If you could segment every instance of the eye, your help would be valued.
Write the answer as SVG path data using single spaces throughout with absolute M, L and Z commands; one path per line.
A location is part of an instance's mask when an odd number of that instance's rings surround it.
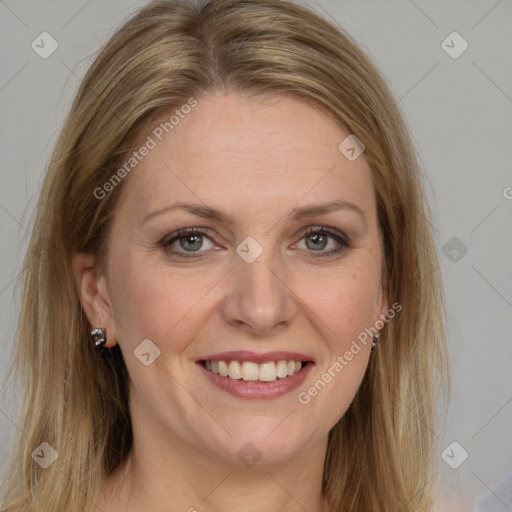
M 184 258 L 198 257 L 193 255 L 187 255 L 187 253 L 199 253 L 212 248 L 213 247 L 213 243 L 209 236 L 207 230 L 200 228 L 185 228 L 165 237 L 159 244 L 167 251 L 165 252 Z
M 329 228 L 323 227 L 309 228 L 301 240 L 305 240 L 304 247 L 310 252 L 315 252 L 319 254 L 310 254 L 315 257 L 320 256 L 327 256 L 337 254 L 350 247 L 350 242 L 348 238 L 340 232 L 331 231 Z M 304 248 L 299 246 L 300 244 L 296 244 L 298 248 Z M 332 247 L 328 250 L 324 250 L 329 247 Z
M 214 244 L 206 229 L 202 228 L 185 228 L 164 237 L 160 242 L 160 244 L 167 254 L 181 258 L 194 258 L 201 257 L 203 253 L 214 248 Z M 343 233 L 335 231 L 325 227 L 314 227 L 308 229 L 303 235 L 300 242 L 295 247 L 306 250 L 310 256 L 317 257 L 324 257 L 333 256 L 341 252 L 350 247 L 350 241 Z M 301 246 L 304 240 L 304 247 Z

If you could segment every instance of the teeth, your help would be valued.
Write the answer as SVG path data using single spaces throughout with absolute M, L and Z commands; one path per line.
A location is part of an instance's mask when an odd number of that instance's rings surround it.
M 279 378 L 284 378 L 288 376 L 287 367 L 287 362 L 285 361 L 279 361 L 276 366 L 276 376 Z
M 276 362 L 269 362 L 258 364 L 254 362 L 246 361 L 241 363 L 238 361 L 205 361 L 205 368 L 213 372 L 222 376 L 237 380 L 270 382 L 290 376 L 301 370 L 302 366 L 302 362 L 298 361 L 289 361 L 281 360 Z
M 219 361 L 218 367 L 219 369 L 219 374 L 222 376 L 228 376 L 229 372 L 228 365 L 223 361 Z
M 242 376 L 243 380 L 248 381 L 255 381 L 259 379 L 259 364 L 252 362 L 244 362 L 242 365 Z
M 273 381 L 277 379 L 276 370 L 276 366 L 274 362 L 270 362 L 268 363 L 264 363 L 259 366 L 259 380 L 267 382 Z
M 242 378 L 242 367 L 238 361 L 231 361 L 229 365 L 229 369 L 228 374 L 229 378 L 238 380 Z

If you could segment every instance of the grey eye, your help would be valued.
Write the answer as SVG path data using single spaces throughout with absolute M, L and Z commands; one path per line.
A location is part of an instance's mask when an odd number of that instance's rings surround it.
M 328 242 L 329 236 L 322 234 L 315 233 L 315 234 L 308 235 L 305 237 L 306 243 L 307 248 L 313 250 L 322 250 L 326 247 Z M 308 244 L 308 240 L 312 242 Z

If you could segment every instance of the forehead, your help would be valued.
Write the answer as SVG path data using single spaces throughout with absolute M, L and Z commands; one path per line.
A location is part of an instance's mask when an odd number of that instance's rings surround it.
M 153 147 L 141 161 L 132 173 L 124 195 L 140 207 L 140 214 L 151 208 L 165 207 L 173 199 L 187 199 L 225 206 L 242 207 L 247 211 L 255 208 L 260 210 L 273 203 L 289 207 L 299 202 L 306 204 L 320 200 L 344 199 L 358 202 L 362 208 L 371 208 L 372 190 L 371 170 L 363 157 L 350 162 L 337 147 L 349 134 L 325 111 L 293 97 L 283 95 L 259 98 L 217 92 L 197 99 L 197 105 L 192 109 L 185 109 L 171 119 L 176 109 L 163 116 L 149 132 Z

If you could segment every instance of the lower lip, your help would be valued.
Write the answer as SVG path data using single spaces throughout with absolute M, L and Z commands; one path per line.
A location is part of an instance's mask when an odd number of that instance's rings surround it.
M 208 380 L 218 388 L 229 393 L 237 398 L 248 399 L 271 399 L 280 397 L 288 393 L 302 384 L 313 366 L 313 363 L 308 362 L 300 371 L 292 375 L 282 379 L 278 378 L 274 381 L 269 382 L 236 380 L 216 374 L 206 369 L 201 363 L 197 363 L 200 368 Z

